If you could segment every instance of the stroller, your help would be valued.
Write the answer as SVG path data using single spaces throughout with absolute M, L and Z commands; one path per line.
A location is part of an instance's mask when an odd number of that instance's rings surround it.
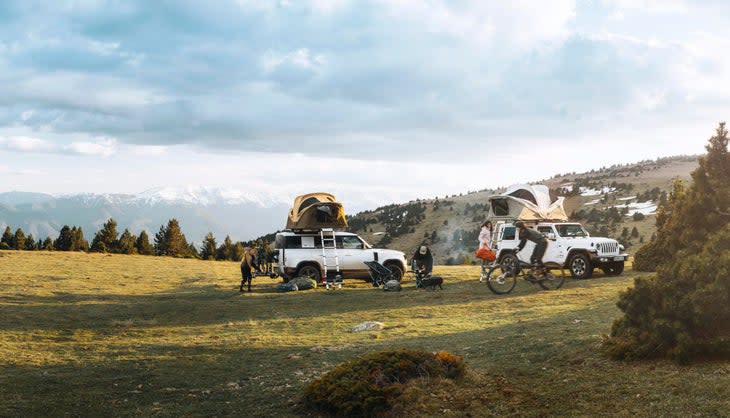
M 391 280 L 397 280 L 396 275 L 387 267 L 376 261 L 364 261 L 364 264 L 368 266 L 371 279 L 373 287 L 379 287 L 383 285 L 387 282 Z

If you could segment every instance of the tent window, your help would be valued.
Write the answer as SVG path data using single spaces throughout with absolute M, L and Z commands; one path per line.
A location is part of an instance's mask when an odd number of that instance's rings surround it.
M 495 216 L 509 216 L 509 207 L 508 203 L 506 199 L 502 199 L 498 200 L 494 199 L 496 200 L 492 200 L 492 211 Z
M 518 189 L 508 195 L 518 198 L 532 202 L 532 203 L 537 205 L 537 202 L 533 194 L 529 191 L 525 189 Z
M 300 205 L 298 209 L 298 213 L 304 212 L 303 211 L 303 210 L 312 205 L 320 202 L 319 199 L 318 199 L 314 197 L 310 197 L 303 201 Z

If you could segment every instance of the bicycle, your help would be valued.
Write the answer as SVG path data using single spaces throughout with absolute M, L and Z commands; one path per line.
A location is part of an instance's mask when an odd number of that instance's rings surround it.
M 542 289 L 549 290 L 554 290 L 558 289 L 564 284 L 565 276 L 555 276 L 548 269 L 538 267 L 522 261 L 513 255 L 509 255 L 504 257 L 500 263 L 495 263 L 489 266 L 486 273 L 486 281 L 487 285 L 492 292 L 496 294 L 506 294 L 511 292 L 515 288 L 518 277 L 523 276 L 524 280 L 533 283 L 537 283 Z

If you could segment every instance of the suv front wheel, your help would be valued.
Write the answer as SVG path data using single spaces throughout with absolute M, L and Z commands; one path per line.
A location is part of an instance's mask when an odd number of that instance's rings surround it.
M 580 253 L 576 253 L 570 260 L 569 264 L 569 268 L 571 272 L 573 278 L 578 279 L 586 279 L 591 277 L 593 269 L 593 267 L 589 258 L 586 254 Z
M 399 282 L 401 281 L 404 274 L 403 269 L 395 262 L 387 262 L 384 264 L 393 274 L 393 279 L 397 280 Z

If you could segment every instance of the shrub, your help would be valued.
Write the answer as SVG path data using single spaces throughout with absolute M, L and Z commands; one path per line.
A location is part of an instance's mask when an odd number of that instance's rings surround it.
M 432 353 L 407 349 L 370 353 L 339 365 L 332 371 L 309 383 L 304 389 L 304 404 L 312 408 L 342 416 L 368 416 L 388 410 L 392 402 L 402 394 L 406 381 L 416 378 L 457 378 L 463 375 L 465 371 L 463 360 L 459 357 L 446 352 Z

